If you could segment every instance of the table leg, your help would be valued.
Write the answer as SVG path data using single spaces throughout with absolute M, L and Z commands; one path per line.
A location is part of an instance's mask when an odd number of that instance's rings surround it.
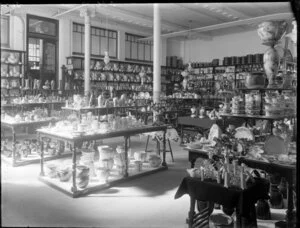
M 294 227 L 295 225 L 295 211 L 293 209 L 294 204 L 293 203 L 293 187 L 291 182 L 287 182 L 288 187 L 287 185 L 288 190 L 287 195 L 287 208 L 286 215 L 287 227 Z
M 40 135 L 38 135 L 38 139 L 40 143 L 41 157 L 40 163 L 41 167 L 40 177 L 41 176 L 45 176 L 44 169 L 44 144 L 42 139 Z
M 180 125 L 180 136 L 181 140 L 180 144 L 183 144 L 183 125 Z
M 163 137 L 163 159 L 162 166 L 167 167 L 166 158 L 166 130 L 164 130 Z
M 125 142 L 125 172 L 123 177 L 125 177 L 125 178 L 129 176 L 128 173 L 128 137 L 126 136 L 124 136 Z
M 72 181 L 73 185 L 71 189 L 71 190 L 73 193 L 74 194 L 75 194 L 77 190 L 76 181 L 76 149 L 78 148 L 74 147 L 76 146 L 70 145 L 70 149 L 72 154 Z
M 195 206 L 196 200 L 192 197 L 190 197 L 190 209 L 188 215 L 188 222 L 189 228 L 192 228 L 193 226 L 193 222 L 195 211 Z
M 16 135 L 14 127 L 12 130 L 12 156 L 13 162 L 12 160 L 13 164 L 11 165 L 15 166 L 16 164 Z

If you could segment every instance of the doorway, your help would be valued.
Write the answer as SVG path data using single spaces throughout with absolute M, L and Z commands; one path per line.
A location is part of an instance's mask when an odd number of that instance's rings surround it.
M 39 79 L 41 82 L 42 87 L 48 79 L 49 84 L 53 79 L 57 86 L 58 78 L 58 26 L 58 21 L 53 19 L 45 18 L 32 15 L 27 15 L 27 75 L 30 80 Z

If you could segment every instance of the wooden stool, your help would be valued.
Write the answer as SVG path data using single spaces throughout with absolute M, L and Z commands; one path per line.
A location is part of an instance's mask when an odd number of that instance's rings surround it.
M 172 151 L 171 144 L 169 139 L 166 139 L 167 143 L 168 141 L 169 150 L 167 150 L 167 145 L 166 147 L 166 151 L 164 152 L 169 152 L 171 153 L 172 161 L 173 163 L 174 161 L 173 153 Z M 161 149 L 160 142 L 157 138 L 156 136 L 155 138 L 157 145 L 157 150 L 160 156 L 160 152 L 162 151 Z M 147 139 L 146 145 L 145 152 L 152 152 L 152 150 L 148 150 L 148 147 L 150 135 L 149 136 L 148 134 Z

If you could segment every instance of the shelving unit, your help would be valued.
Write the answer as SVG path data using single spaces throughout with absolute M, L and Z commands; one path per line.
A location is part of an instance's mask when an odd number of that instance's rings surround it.
M 152 93 L 153 76 L 152 70 L 153 66 L 149 64 L 111 60 L 107 67 L 101 58 L 91 58 L 91 67 L 90 72 L 91 88 L 96 92 L 96 88 L 101 91 L 108 90 L 112 86 L 116 94 L 123 93 L 131 94 L 134 92 L 148 92 Z M 62 68 L 64 76 L 64 80 L 62 83 L 62 91 L 66 82 L 68 82 L 71 89 L 73 89 L 77 92 L 83 92 L 83 88 L 84 76 L 83 78 L 84 57 L 72 56 L 67 58 L 67 63 L 66 67 Z M 172 84 L 175 80 L 173 76 L 175 75 L 179 75 L 179 81 L 181 76 L 180 71 L 176 68 L 161 66 L 162 83 L 162 92 L 167 93 L 167 86 L 172 88 Z M 145 74 L 145 80 L 142 86 L 141 84 L 141 78 L 139 75 L 141 68 L 144 68 Z
M 21 95 L 20 88 L 24 85 L 24 81 L 26 69 L 25 62 L 26 64 L 25 55 L 25 51 L 14 50 L 10 49 L 1 49 L 1 101 L 6 101 L 14 97 L 17 97 Z

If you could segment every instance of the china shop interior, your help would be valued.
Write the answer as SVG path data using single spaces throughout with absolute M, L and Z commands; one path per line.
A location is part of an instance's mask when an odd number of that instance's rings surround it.
M 297 26 L 300 5 L 294 2 L 163 3 L 123 4 L 119 3 L 77 4 L 1 4 L 1 11 L 1 226 L 79 227 L 164 228 L 190 227 L 199 228 L 221 227 L 264 228 L 299 227 L 297 216 L 298 195 L 297 174 Z

